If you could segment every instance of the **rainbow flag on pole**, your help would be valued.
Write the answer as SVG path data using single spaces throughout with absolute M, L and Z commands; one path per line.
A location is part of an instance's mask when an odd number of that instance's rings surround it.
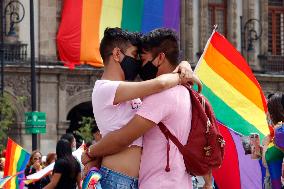
M 180 25 L 180 0 L 109 0 L 65 0 L 62 14 L 62 18 L 57 37 L 57 44 L 60 58 L 69 68 L 73 68 L 77 65 L 85 63 L 94 66 L 99 67 L 103 66 L 99 50 L 99 45 L 106 27 L 120 27 L 129 31 L 146 32 L 159 27 L 174 28 L 178 33 Z
M 237 132 L 247 136 L 251 133 L 259 133 L 261 138 L 268 134 L 269 130 L 266 119 L 267 108 L 266 105 L 266 101 L 260 86 L 248 65 L 244 59 L 234 46 L 229 43 L 224 36 L 214 31 L 206 46 L 203 54 L 194 72 L 199 76 L 203 84 L 203 93 L 209 100 L 212 105 L 218 121 L 219 121 L 228 127 Z
M 5 189 L 15 189 L 22 188 L 24 187 L 24 183 L 22 182 L 25 177 L 24 175 L 24 171 L 29 160 L 30 156 L 31 155 L 27 152 L 19 145 L 9 138 L 8 137 L 8 141 L 6 149 L 5 165 L 4 170 L 4 177 L 7 176 L 12 176 L 17 175 L 14 177 L 9 181 L 5 184 Z
M 245 156 L 240 137 L 237 133 L 247 136 L 252 133 L 258 133 L 261 139 L 269 133 L 269 129 L 266 119 L 267 108 L 266 101 L 260 86 L 248 65 L 244 59 L 234 46 L 229 43 L 226 38 L 214 30 L 207 43 L 203 53 L 196 67 L 195 72 L 199 77 L 203 84 L 203 89 L 202 93 L 206 96 L 212 105 L 217 119 L 220 123 L 221 132 L 225 138 L 226 142 L 224 162 L 221 168 L 213 172 L 214 177 L 219 189 L 244 189 L 248 188 L 253 189 L 258 189 L 262 188 L 261 169 L 257 160 L 252 160 L 249 156 Z

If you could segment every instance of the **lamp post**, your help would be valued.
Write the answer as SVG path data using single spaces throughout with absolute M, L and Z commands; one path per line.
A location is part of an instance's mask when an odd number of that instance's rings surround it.
M 30 36 L 31 54 L 31 96 L 32 108 L 32 112 L 35 112 L 36 110 L 36 80 L 35 61 L 35 52 L 34 29 L 34 5 L 33 0 L 30 0 Z M 35 150 L 37 149 L 37 134 L 33 133 L 32 136 L 32 149 Z
M 17 0 L 10 0 L 4 8 L 4 0 L 0 0 L 0 20 L 1 18 L 0 25 L 1 29 L 0 40 L 0 51 L 1 71 L 1 94 L 3 97 L 4 91 L 4 65 L 5 67 L 4 60 L 4 53 L 5 49 L 4 42 L 4 36 L 12 37 L 16 38 L 16 33 L 14 25 L 20 23 L 23 19 L 25 15 L 25 10 L 23 4 Z M 9 16 L 9 20 L 10 26 L 9 31 L 7 34 L 6 31 L 6 20 L 7 22 L 6 16 Z
M 256 41 L 261 37 L 262 33 L 262 26 L 260 22 L 260 20 L 253 18 L 248 20 L 243 24 L 243 20 L 242 16 L 240 16 L 241 34 L 241 54 L 244 55 L 244 51 L 246 52 L 247 60 L 248 58 L 248 52 L 250 52 L 254 50 L 254 41 Z M 259 29 L 257 32 L 256 27 L 257 25 Z M 247 61 L 249 62 L 248 59 Z

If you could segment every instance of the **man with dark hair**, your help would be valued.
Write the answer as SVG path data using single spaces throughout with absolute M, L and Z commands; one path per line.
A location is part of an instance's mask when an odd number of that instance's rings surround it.
M 178 189 L 188 189 L 192 188 L 191 178 L 187 172 L 183 161 L 183 157 L 176 147 L 172 142 L 168 143 L 163 134 L 156 125 L 160 122 L 164 123 L 174 135 L 178 138 L 181 143 L 185 144 L 191 127 L 191 103 L 189 93 L 185 87 L 179 85 L 174 87 L 152 95 L 148 96 L 143 99 L 143 104 L 138 110 L 133 118 L 123 127 L 107 134 L 96 144 L 90 147 L 87 155 L 83 155 L 82 160 L 85 164 L 93 158 L 120 152 L 122 150 L 143 135 L 143 150 L 140 167 L 139 176 L 139 189 L 169 189 L 173 188 Z M 139 75 L 144 80 L 152 79 L 163 74 L 170 73 L 174 71 L 178 65 L 179 49 L 177 36 L 175 32 L 169 29 L 157 29 L 152 31 L 143 38 L 142 45 L 143 48 L 141 57 L 143 62 L 143 66 L 140 71 Z M 170 161 L 170 172 L 164 171 L 168 160 L 166 159 L 167 145 L 171 149 L 169 153 Z
M 103 136 L 112 131 L 119 129 L 124 125 L 131 120 L 142 104 L 141 100 L 139 99 L 175 86 L 181 82 L 180 75 L 191 79 L 193 74 L 190 67 L 187 71 L 180 74 L 167 72 L 168 73 L 160 76 L 154 79 L 140 82 L 126 82 L 123 80 L 133 81 L 141 69 L 141 63 L 138 55 L 140 35 L 124 31 L 119 28 L 107 28 L 104 33 L 100 46 L 100 52 L 104 62 L 105 68 L 101 80 L 96 81 L 93 91 L 92 97 L 93 111 L 98 128 Z M 103 178 L 101 184 L 103 189 L 116 188 L 122 185 L 126 188 L 133 189 L 138 188 L 138 177 L 142 147 L 142 138 L 138 137 L 114 155 L 103 156 L 101 170 Z M 198 81 L 196 77 L 192 81 Z M 90 163 L 84 167 L 88 167 Z M 128 165 L 131 161 L 131 166 Z M 189 81 L 187 79 L 183 81 Z M 122 137 L 120 140 L 124 140 Z
M 97 126 L 95 125 L 91 130 L 92 135 L 93 139 L 92 145 L 93 144 L 94 144 L 100 140 L 102 136 L 101 135 L 99 130 Z

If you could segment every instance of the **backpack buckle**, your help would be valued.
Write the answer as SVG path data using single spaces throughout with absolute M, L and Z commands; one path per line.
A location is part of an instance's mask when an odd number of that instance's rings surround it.
M 225 145 L 225 140 L 221 138 L 218 139 L 218 140 L 220 144 L 220 145 L 222 149 Z
M 209 131 L 211 124 L 210 120 L 208 118 L 207 122 L 206 133 L 209 133 Z
M 205 146 L 204 148 L 205 152 L 205 156 L 208 156 L 206 157 L 211 156 L 211 146 Z

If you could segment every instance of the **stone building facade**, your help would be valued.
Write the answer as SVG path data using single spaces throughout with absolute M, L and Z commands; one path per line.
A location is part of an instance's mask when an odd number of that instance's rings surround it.
M 282 74 L 284 70 L 284 34 L 281 34 L 280 39 L 283 40 L 283 54 L 274 55 L 270 53 L 270 26 L 269 15 L 270 5 L 276 2 L 277 6 L 284 7 L 284 2 L 280 0 L 262 0 L 258 1 L 252 0 L 181 0 L 181 27 L 180 29 L 181 43 L 180 43 L 183 59 L 189 60 L 193 67 L 195 66 L 210 35 L 214 24 L 218 23 L 220 32 L 224 34 L 227 38 L 243 55 L 254 72 L 266 95 L 278 91 L 284 92 L 284 75 Z M 47 133 L 39 136 L 39 148 L 45 154 L 53 150 L 54 152 L 57 139 L 68 130 L 72 131 L 80 118 L 80 116 L 89 116 L 92 114 L 91 99 L 91 94 L 95 81 L 100 78 L 103 70 L 84 66 L 71 70 L 68 69 L 58 60 L 56 46 L 56 35 L 58 27 L 60 23 L 60 14 L 63 0 L 34 0 L 35 20 L 35 44 L 37 64 L 36 70 L 37 82 L 37 110 L 42 111 L 47 113 Z M 31 110 L 30 103 L 31 99 L 30 86 L 30 69 L 29 64 L 24 62 L 20 63 L 7 63 L 5 67 L 5 93 L 9 96 L 14 108 L 16 121 L 9 135 L 30 151 L 32 146 L 31 137 L 25 133 L 24 124 L 24 112 Z M 28 48 L 27 53 L 29 58 L 29 1 L 21 1 L 26 9 L 26 14 L 24 19 L 21 23 L 17 25 L 18 36 L 18 40 L 26 44 Z M 253 51 L 248 51 L 250 32 L 251 27 L 257 34 L 262 33 L 258 40 L 252 40 L 250 45 L 254 47 Z M 248 20 L 254 19 L 258 20 L 247 25 L 246 31 L 244 27 Z M 281 23 L 280 28 L 284 26 L 283 15 L 280 19 Z M 282 4 L 277 4 L 277 2 L 282 2 Z

